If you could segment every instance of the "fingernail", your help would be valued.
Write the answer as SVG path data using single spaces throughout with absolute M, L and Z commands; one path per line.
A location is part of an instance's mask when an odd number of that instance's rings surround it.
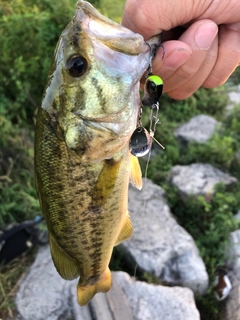
M 216 24 L 212 23 L 208 23 L 201 25 L 197 30 L 195 35 L 195 39 L 196 43 L 200 49 L 204 50 L 208 50 L 213 42 L 217 34 L 218 30 L 218 28 Z
M 190 52 L 183 48 L 175 48 L 169 55 L 164 62 L 164 66 L 168 69 L 172 70 L 176 70 L 177 69 L 182 65 L 190 58 L 191 54 Z

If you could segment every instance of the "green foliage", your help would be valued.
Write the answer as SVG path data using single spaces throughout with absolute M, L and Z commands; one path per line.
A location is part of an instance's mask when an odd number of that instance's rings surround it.
M 234 142 L 234 149 L 235 151 L 238 150 L 239 146 L 240 136 L 240 104 L 238 104 L 229 112 L 228 113 L 225 120 L 226 132 L 227 135 L 231 136 Z
M 216 189 L 216 195 L 207 197 L 200 196 L 196 199 L 191 197 L 187 201 L 183 201 L 176 193 L 172 196 L 168 193 L 168 197 L 171 208 L 173 212 L 187 231 L 192 234 L 193 238 L 197 241 L 198 245 L 203 256 L 205 256 L 205 263 L 213 255 L 219 257 L 215 260 L 222 264 L 223 254 L 222 245 L 224 246 L 230 232 L 233 231 L 236 226 L 235 222 L 232 218 L 234 213 L 236 213 L 240 206 L 240 191 L 239 184 L 238 184 L 229 190 L 221 184 Z M 209 251 L 207 255 L 205 254 L 206 250 Z
M 179 156 L 179 146 L 175 138 L 173 133 L 177 126 L 177 124 L 173 122 L 169 121 L 165 114 L 161 112 L 159 117 L 161 123 L 156 127 L 156 131 L 154 136 L 156 140 L 160 142 L 165 148 L 163 151 L 156 141 L 153 141 L 152 152 L 154 155 L 150 160 L 148 168 L 147 176 L 156 183 L 160 184 L 165 181 L 166 176 L 168 172 L 173 165 L 177 163 Z M 149 123 L 150 109 L 144 109 L 142 119 L 143 125 L 147 128 L 149 127 Z M 148 156 L 147 155 L 144 159 L 140 159 L 142 171 L 145 172 Z
M 168 120 L 166 121 L 179 123 L 184 122 L 190 119 L 190 118 L 198 113 L 196 102 L 196 100 L 194 96 L 192 96 L 187 99 L 179 101 L 174 100 L 167 96 L 167 95 L 163 94 L 160 101 L 160 113 Z
M 202 113 L 218 118 L 219 116 L 222 117 L 223 111 L 224 111 L 226 106 L 229 101 L 227 94 L 226 88 L 223 84 L 223 86 L 212 89 L 211 90 L 207 89 L 201 88 L 195 92 L 193 96 L 196 100 L 197 109 Z
M 240 184 L 238 183 L 229 190 L 224 186 L 220 184 L 216 187 L 216 191 L 215 196 L 193 198 L 183 201 L 179 195 L 169 186 L 165 186 L 168 196 L 168 200 L 172 211 L 178 221 L 193 237 L 200 251 L 200 253 L 206 266 L 210 281 L 210 284 L 213 283 L 217 266 L 225 264 L 225 254 L 229 233 L 237 229 L 238 225 L 236 221 L 233 217 L 240 207 Z M 217 320 L 218 318 L 219 307 L 213 293 L 211 285 L 205 297 L 197 297 L 197 303 L 202 313 L 201 315 L 203 320 Z
M 233 82 L 235 84 L 239 85 L 240 81 L 240 67 L 237 67 L 233 74 L 232 75 L 230 79 L 232 83 Z
M 0 65 L 0 114 L 12 120 L 13 123 L 18 123 L 22 124 L 26 122 L 31 124 L 35 109 L 39 106 L 49 67 L 52 59 L 55 46 L 62 31 L 72 18 L 75 12 L 76 0 L 63 0 L 59 1 L 41 0 L 32 1 L 30 0 L 17 0 L 7 1 L 0 0 L 0 46 L 1 50 Z
M 120 23 L 121 22 L 122 14 L 125 2 L 125 0 L 116 0 L 112 1 L 106 0 L 99 0 L 98 7 L 101 13 L 107 17 L 118 23 Z
M 159 117 L 161 124 L 157 125 L 157 129 L 155 133 L 155 138 L 166 147 L 164 151 L 158 146 L 156 142 L 153 142 L 153 149 L 157 154 L 151 158 L 148 169 L 148 177 L 158 184 L 163 184 L 170 169 L 173 165 L 180 164 L 189 164 L 195 162 L 208 162 L 224 170 L 230 168 L 235 159 L 235 154 L 236 148 L 234 148 L 235 142 L 234 137 L 229 133 L 227 134 L 225 129 L 220 128 L 218 132 L 211 138 L 207 144 L 190 143 L 187 150 L 181 147 L 174 136 L 174 130 L 182 123 L 187 121 L 192 117 L 203 113 L 211 115 L 216 114 L 218 118 L 222 118 L 223 110 L 229 100 L 224 87 L 210 90 L 201 88 L 193 95 L 187 99 L 182 101 L 176 101 L 165 95 L 161 96 Z M 143 108 L 142 122 L 145 127 L 149 128 L 149 122 L 150 110 Z M 146 159 L 141 160 L 143 171 L 145 173 L 146 163 Z M 231 131 L 235 132 L 235 128 Z
M 44 86 L 56 44 L 62 31 L 74 15 L 76 4 L 76 0 L 64 0 L 60 1 L 40 0 L 18 0 L 6 1 L 0 0 L 0 45 L 1 49 L 0 64 L 0 186 L 0 227 L 10 222 L 25 220 L 39 213 L 39 207 L 34 184 L 33 171 L 33 126 L 36 109 L 40 104 Z M 99 1 L 90 1 L 94 4 Z
M 234 213 L 240 208 L 240 185 L 238 184 L 230 190 L 226 190 L 223 186 L 218 186 L 214 197 L 206 197 L 190 198 L 186 201 L 182 200 L 176 189 L 168 185 L 167 181 L 168 173 L 172 166 L 177 164 L 185 165 L 197 162 L 209 163 L 216 167 L 228 172 L 240 179 L 240 107 L 236 105 L 233 110 L 226 112 L 225 110 L 228 100 L 225 87 L 210 90 L 202 89 L 198 90 L 193 96 L 183 101 L 175 101 L 169 98 L 164 94 L 160 101 L 160 117 L 161 125 L 157 125 L 157 130 L 154 137 L 163 144 L 167 149 L 161 150 L 154 141 L 153 149 L 156 153 L 150 160 L 147 176 L 166 190 L 168 200 L 172 211 L 178 221 L 193 237 L 199 249 L 207 268 L 211 284 L 215 276 L 216 267 L 224 263 L 226 244 L 228 240 L 229 233 L 237 228 L 236 222 L 232 218 Z M 176 140 L 173 133 L 176 128 L 182 123 L 187 121 L 192 117 L 203 113 L 212 116 L 223 122 L 208 142 L 204 144 L 193 142 L 184 147 L 180 146 Z M 202 320 L 217 320 L 221 305 L 216 301 L 211 285 L 207 293 L 204 297 L 197 297 L 197 305 L 200 311 Z M 143 109 L 143 123 L 147 128 L 149 124 L 149 112 Z M 146 159 L 142 164 L 143 172 L 145 172 Z
M 211 116 L 219 117 L 222 113 L 227 104 L 229 99 L 226 93 L 226 89 L 223 85 L 222 87 L 211 89 L 212 90 L 201 88 L 188 98 L 181 101 L 177 101 L 168 97 L 167 95 L 162 95 L 160 102 L 160 112 L 166 117 L 168 121 L 180 123 L 188 121 L 190 118 L 199 114 L 207 114 Z
M 1 56 L 0 79 L 0 97 L 1 105 L 0 110 L 4 112 L 3 115 L 10 119 L 15 123 L 20 123 L 23 121 L 27 121 L 31 123 L 34 110 L 40 103 L 41 96 L 47 73 L 53 53 L 54 47 L 59 36 L 70 14 L 70 7 L 67 1 L 61 2 L 62 8 L 58 5 L 54 6 L 52 2 L 48 1 L 36 1 L 34 5 L 29 1 L 23 1 L 19 0 L 9 2 L 3 6 L 4 9 L 0 18 L 0 47 L 3 48 Z
M 162 281 L 157 277 L 152 274 L 150 274 L 146 272 L 145 271 L 142 277 L 141 276 L 141 281 L 144 281 L 151 284 L 153 283 L 157 285 L 164 285 Z
M 123 271 L 123 270 L 128 273 L 132 276 L 134 276 L 135 270 L 135 266 L 133 266 L 127 261 L 126 260 L 126 256 L 121 245 L 114 247 L 111 259 L 109 266 L 110 270 L 115 271 Z
M 239 145 L 240 139 L 240 105 L 237 105 L 233 110 L 229 111 L 227 115 L 224 120 L 224 124 L 219 127 L 216 131 L 214 135 L 210 138 L 208 142 L 203 144 L 195 142 L 189 143 L 187 149 L 183 147 L 180 151 L 180 156 L 178 160 L 179 164 L 189 164 L 195 162 L 200 162 L 209 163 L 219 168 L 224 171 L 228 170 L 231 173 L 239 179 L 240 179 L 240 153 L 239 155 L 240 149 Z
M 5 266 L 0 266 L 0 319 L 16 319 L 16 315 L 14 311 L 14 307 L 15 303 L 14 303 L 16 292 L 17 294 L 18 284 L 19 280 L 26 271 L 26 270 L 33 262 L 35 255 L 35 250 L 31 250 L 26 254 L 24 254 L 20 257 L 12 261 Z
M 33 169 L 33 133 L 25 129 L 20 129 L 12 127 L 8 120 L 5 119 L 2 129 L 2 135 L 0 135 L 0 145 L 1 143 L 0 159 L 0 227 L 12 222 L 17 221 L 19 222 L 26 219 L 29 219 L 40 213 L 39 205 L 34 184 Z
M 194 162 L 198 162 L 209 163 L 224 170 L 229 168 L 234 158 L 234 153 L 233 144 L 234 142 L 232 138 L 228 136 L 224 136 L 220 134 L 216 133 L 215 135 L 211 137 L 209 141 L 205 144 L 198 143 L 194 142 L 189 143 L 188 148 L 186 154 L 186 149 L 182 149 L 181 154 L 179 161 L 180 164 L 189 164 Z

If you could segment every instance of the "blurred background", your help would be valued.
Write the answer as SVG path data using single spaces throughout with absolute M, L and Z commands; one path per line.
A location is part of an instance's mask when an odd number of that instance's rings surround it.
M 56 43 L 62 31 L 74 15 L 76 0 L 12 0 L 0 0 L 0 228 L 4 229 L 11 224 L 33 219 L 41 214 L 34 183 L 33 156 L 34 126 L 37 108 L 40 105 L 45 83 Z M 240 71 L 237 69 L 226 85 L 210 90 L 200 89 L 191 97 L 183 101 L 176 101 L 164 95 L 160 101 L 160 122 L 155 136 L 167 149 L 162 151 L 155 143 L 147 176 L 167 191 L 168 203 L 179 224 L 183 226 L 193 237 L 205 262 L 210 279 L 214 278 L 216 267 L 224 263 L 224 252 L 229 233 L 239 227 L 233 217 L 240 208 L 240 193 L 239 182 L 227 190 L 223 185 L 219 185 L 213 200 L 200 197 L 183 201 L 176 190 L 167 183 L 169 170 L 175 165 L 186 165 L 198 162 L 208 163 L 240 180 L 240 105 L 229 106 L 229 92 L 234 90 L 240 82 Z M 0 264 L 0 318 L 14 317 L 14 299 L 19 280 L 24 274 L 34 258 L 35 251 L 33 250 L 4 266 Z M 222 124 L 206 143 L 190 142 L 187 146 L 182 146 L 174 135 L 174 130 L 194 116 L 204 114 L 213 117 Z M 125 0 L 92 0 L 91 3 L 105 15 L 120 23 Z M 219 306 L 217 301 L 213 298 L 211 288 L 205 297 L 196 298 L 202 319 L 218 319 Z M 116 248 L 111 265 L 112 270 L 124 269 L 124 265 L 121 261 L 121 253 Z M 143 118 L 144 124 L 148 128 L 149 110 L 144 110 Z M 142 160 L 143 173 L 147 160 Z

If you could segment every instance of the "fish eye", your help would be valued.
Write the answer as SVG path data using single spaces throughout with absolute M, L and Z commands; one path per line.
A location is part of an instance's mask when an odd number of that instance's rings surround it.
M 88 66 L 87 60 L 83 57 L 79 55 L 73 55 L 69 57 L 66 63 L 66 67 L 69 73 L 72 77 L 79 77 L 83 75 L 86 71 Z
M 147 84 L 147 90 L 150 95 L 155 94 L 157 91 L 157 86 L 154 82 L 154 81 L 149 80 Z

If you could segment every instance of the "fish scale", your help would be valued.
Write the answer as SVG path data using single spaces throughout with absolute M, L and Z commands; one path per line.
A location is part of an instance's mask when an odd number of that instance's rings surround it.
M 40 175 L 44 181 L 38 180 L 38 189 L 41 189 L 42 206 L 44 214 L 48 219 L 48 225 L 50 233 L 55 237 L 59 239 L 58 243 L 69 255 L 81 262 L 84 258 L 86 267 L 89 268 L 88 262 L 85 258 L 89 257 L 90 263 L 90 268 L 88 278 L 97 279 L 102 271 L 100 267 L 101 261 L 105 259 L 102 248 L 102 236 L 103 232 L 100 227 L 103 220 L 112 225 L 111 232 L 107 233 L 107 237 L 113 232 L 114 228 L 118 230 L 119 221 L 113 218 L 111 213 L 114 207 L 115 211 L 119 197 L 119 188 L 113 192 L 113 197 L 114 201 L 110 203 L 109 210 L 103 208 L 104 216 L 97 215 L 88 209 L 89 205 L 94 205 L 96 201 L 98 206 L 102 205 L 104 197 L 99 196 L 96 190 L 96 179 L 100 174 L 92 174 L 96 169 L 96 164 L 93 169 L 87 164 L 82 164 L 79 157 L 73 152 L 68 150 L 64 142 L 60 142 L 54 134 L 52 129 L 42 124 L 47 120 L 42 122 L 38 121 L 36 128 L 36 137 L 40 131 L 44 138 L 42 138 L 41 150 L 35 152 L 40 156 L 35 157 L 35 164 L 37 168 L 42 168 L 43 172 Z M 74 232 L 75 224 L 84 224 L 84 228 L 77 237 Z M 62 176 L 67 181 L 55 179 L 59 176 L 55 171 L 57 167 Z M 78 243 L 83 245 L 85 239 L 90 239 L 85 244 L 85 248 L 80 250 Z M 49 117 L 45 110 L 40 109 L 39 113 L 45 113 L 47 119 Z M 58 213 L 62 213 L 62 207 L 67 209 L 64 215 Z M 112 189 L 116 184 L 114 183 L 107 188 Z M 108 243 L 105 239 L 105 246 L 108 247 Z M 61 153 L 61 157 L 55 157 Z M 126 173 L 125 167 L 122 173 Z M 79 185 L 79 179 L 83 181 Z M 79 206 L 82 210 L 77 210 Z M 95 219 L 91 219 L 92 214 Z M 104 264 L 108 266 L 108 261 Z M 45 164 L 43 167 L 41 161 Z M 122 175 L 119 176 L 120 181 Z M 110 212 L 107 216 L 106 212 Z M 117 231 L 115 237 L 117 239 Z M 122 184 L 117 184 L 122 187 Z
M 151 58 L 149 46 L 144 41 L 143 37 L 119 25 L 103 16 L 87 2 L 79 0 L 75 15 L 60 37 L 55 52 L 41 106 L 38 110 L 35 139 L 35 181 L 42 211 L 48 227 L 51 253 L 56 269 L 63 278 L 68 280 L 80 277 L 77 288 L 78 302 L 82 305 L 88 303 L 97 292 L 107 292 L 111 287 L 111 274 L 108 267 L 113 247 L 131 236 L 133 231 L 128 212 L 128 185 L 130 180 L 136 187 L 141 188 L 141 172 L 137 158 L 133 157 L 129 150 L 129 140 L 136 127 L 140 104 L 139 89 L 140 78 L 147 68 Z

